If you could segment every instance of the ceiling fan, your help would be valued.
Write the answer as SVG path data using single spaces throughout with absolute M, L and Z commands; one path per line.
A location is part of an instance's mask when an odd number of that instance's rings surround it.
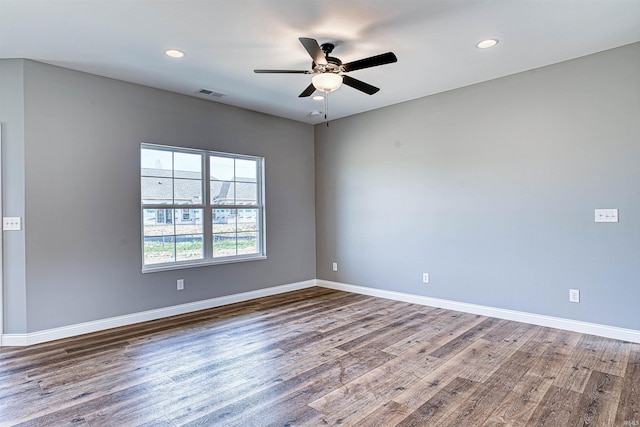
M 397 58 L 394 53 L 390 52 L 343 64 L 341 60 L 335 57 L 329 56 L 335 47 L 334 43 L 324 43 L 320 46 L 315 39 L 300 37 L 300 41 L 313 60 L 311 70 L 275 70 L 255 69 L 254 73 L 280 73 L 303 74 L 314 74 L 311 83 L 298 97 L 307 97 L 314 93 L 316 89 L 327 93 L 338 89 L 342 83 L 370 95 L 374 94 L 381 89 L 341 73 L 345 73 L 366 68 L 397 62 Z

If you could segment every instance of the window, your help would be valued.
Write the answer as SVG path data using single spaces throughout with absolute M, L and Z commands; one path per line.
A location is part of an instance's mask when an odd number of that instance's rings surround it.
M 146 144 L 141 144 L 141 199 L 143 271 L 153 271 L 209 264 L 244 261 L 265 258 L 263 158 L 258 157 Z

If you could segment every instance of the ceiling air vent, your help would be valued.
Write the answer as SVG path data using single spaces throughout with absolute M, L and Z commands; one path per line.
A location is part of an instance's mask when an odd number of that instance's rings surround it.
M 226 96 L 227 96 L 227 94 L 217 91 L 209 89 L 203 88 L 199 89 L 196 93 L 203 95 L 211 96 L 219 98 Z

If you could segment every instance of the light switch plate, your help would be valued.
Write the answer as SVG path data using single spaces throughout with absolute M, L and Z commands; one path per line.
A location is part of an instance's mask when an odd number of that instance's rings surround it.
M 595 222 L 613 222 L 618 223 L 618 209 L 595 209 Z
M 3 217 L 3 227 L 2 227 L 4 231 L 18 231 L 22 229 L 21 218 L 22 217 Z

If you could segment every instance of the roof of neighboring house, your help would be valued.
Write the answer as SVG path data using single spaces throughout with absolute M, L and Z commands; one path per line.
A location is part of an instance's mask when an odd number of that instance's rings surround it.
M 200 173 L 194 172 L 176 171 L 174 177 L 170 177 L 170 171 L 159 169 L 142 168 L 141 173 L 141 188 L 143 201 L 149 204 L 171 204 L 175 196 L 175 203 L 179 204 L 202 203 L 202 187 Z M 221 204 L 254 204 L 257 196 L 257 187 L 255 179 L 245 179 L 241 182 L 227 181 L 222 181 L 212 177 L 210 183 L 212 203 Z

